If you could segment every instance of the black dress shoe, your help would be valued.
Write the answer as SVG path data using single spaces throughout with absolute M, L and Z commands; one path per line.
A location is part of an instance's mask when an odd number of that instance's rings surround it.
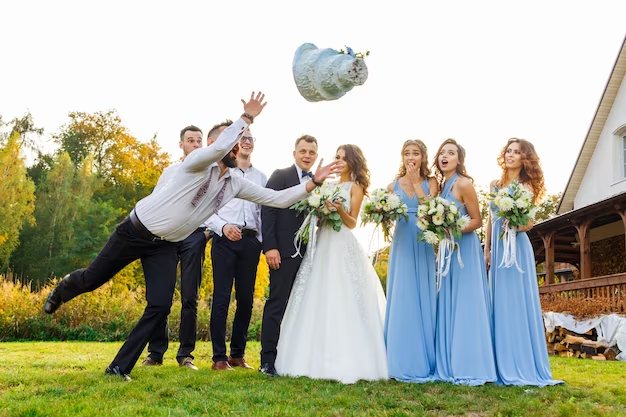
M 113 375 L 120 377 L 122 379 L 127 382 L 131 381 L 131 377 L 127 374 L 123 373 L 117 365 L 113 366 L 109 365 L 106 369 L 105 372 L 106 374 Z
M 48 314 L 53 314 L 63 303 L 60 293 L 59 288 L 69 276 L 69 274 L 64 277 L 62 281 L 57 284 L 57 285 L 51 292 L 47 298 L 44 307 L 44 312 Z
M 265 363 L 259 368 L 259 372 L 260 372 L 267 376 L 272 377 L 276 377 L 279 375 L 278 374 L 273 363 Z

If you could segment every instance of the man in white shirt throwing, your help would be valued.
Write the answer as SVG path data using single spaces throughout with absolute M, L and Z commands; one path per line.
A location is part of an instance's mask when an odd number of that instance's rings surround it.
M 213 370 L 232 370 L 232 367 L 252 368 L 245 361 L 244 357 L 248 331 L 253 305 L 253 299 L 256 275 L 261 249 L 261 205 L 240 199 L 233 199 L 220 210 L 219 214 L 214 214 L 207 222 L 208 226 L 214 233 L 211 251 L 214 287 L 211 312 L 210 328 L 213 351 Z M 266 186 L 267 178 L 265 174 L 252 166 L 250 157 L 255 145 L 255 139 L 249 130 L 240 138 L 237 159 L 237 167 L 231 169 L 231 175 L 247 179 L 262 187 Z M 226 345 L 225 341 L 227 318 L 234 278 L 237 305 L 233 324 L 229 358 L 226 354 Z M 209 133 L 209 146 L 213 143 L 223 130 L 233 122 L 227 121 L 213 127 Z
M 205 226 L 201 226 L 181 242 L 177 252 L 180 265 L 181 287 L 181 310 L 179 332 L 180 345 L 176 357 L 177 361 L 181 367 L 185 367 L 194 370 L 199 370 L 194 364 L 192 353 L 195 349 L 197 334 L 197 313 L 199 290 L 201 283 L 206 246 L 209 236 Z M 162 364 L 164 355 L 168 348 L 168 327 L 167 320 L 164 320 L 152 336 L 148 344 L 148 356 L 141 364 L 145 366 L 157 366 Z M 202 147 L 203 137 L 201 129 L 195 126 L 191 125 L 181 129 L 179 146 L 183 151 L 183 160 L 193 151 Z M 156 185 L 153 192 L 163 186 L 175 176 L 181 164 L 177 163 L 165 168 Z
M 342 170 L 342 164 L 336 160 L 324 167 L 320 165 L 310 181 L 281 191 L 264 188 L 242 178 L 230 176 L 226 161 L 230 163 L 236 159 L 239 140 L 249 126 L 265 107 L 264 96 L 260 91 L 255 97 L 253 92 L 248 102 L 241 100 L 245 107 L 242 116 L 224 131 L 212 146 L 194 151 L 185 158 L 174 178 L 148 196 L 138 202 L 128 218 L 120 223 L 98 255 L 86 269 L 80 269 L 66 275 L 49 294 L 43 310 L 51 315 L 64 303 L 83 293 L 95 290 L 108 281 L 123 268 L 137 259 L 141 259 L 146 283 L 146 295 L 147 305 L 142 316 L 105 372 L 130 382 L 129 375 L 153 333 L 170 312 L 176 277 L 178 243 L 187 237 L 224 204 L 234 198 L 240 198 L 264 205 L 286 208 L 307 197 L 312 190 L 329 176 Z M 219 166 L 210 166 L 217 161 Z

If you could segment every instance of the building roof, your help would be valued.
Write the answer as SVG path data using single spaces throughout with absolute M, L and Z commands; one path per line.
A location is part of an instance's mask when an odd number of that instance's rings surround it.
M 563 214 L 574 209 L 574 201 L 595 149 L 620 87 L 626 73 L 626 38 L 625 38 L 605 88 L 583 144 L 574 167 L 560 201 L 557 210 L 557 214 Z

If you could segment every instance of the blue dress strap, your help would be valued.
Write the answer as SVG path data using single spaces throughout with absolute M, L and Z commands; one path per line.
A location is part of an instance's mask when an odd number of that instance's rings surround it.
M 458 178 L 458 173 L 454 172 L 456 173 L 449 179 L 445 181 L 441 195 L 442 197 L 447 199 L 448 197 L 451 193 L 452 188 L 454 184 Z

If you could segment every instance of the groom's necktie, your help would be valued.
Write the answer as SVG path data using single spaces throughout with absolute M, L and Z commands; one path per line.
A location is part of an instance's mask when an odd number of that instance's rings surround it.
M 313 177 L 312 171 L 311 173 L 310 171 L 308 172 L 302 171 L 302 173 L 301 177 L 303 178 L 308 177 L 312 179 Z

